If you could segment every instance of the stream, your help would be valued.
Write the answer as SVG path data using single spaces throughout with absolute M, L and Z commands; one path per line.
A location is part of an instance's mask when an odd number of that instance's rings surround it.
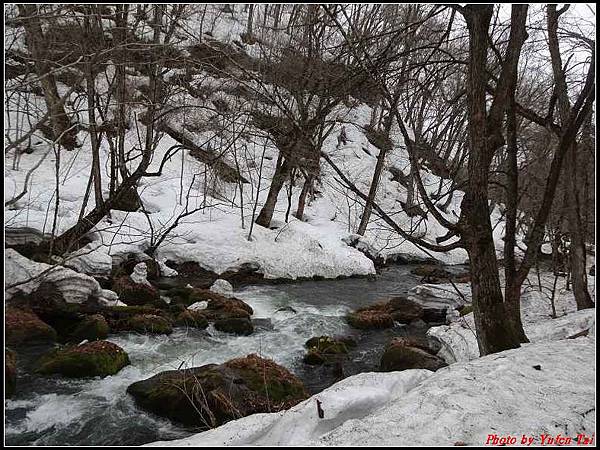
M 415 265 L 394 265 L 380 270 L 376 279 L 356 278 L 244 287 L 235 291 L 235 295 L 253 307 L 256 324 L 255 332 L 249 336 L 236 336 L 219 332 L 211 326 L 206 330 L 176 328 L 171 335 L 111 334 L 108 339 L 122 347 L 129 355 L 131 364 L 112 377 L 76 380 L 56 377 L 41 377 L 32 373 L 31 367 L 44 349 L 30 348 L 27 354 L 19 353 L 17 391 L 13 398 L 5 401 L 5 442 L 9 445 L 138 445 L 159 440 L 171 440 L 185 437 L 199 430 L 178 425 L 137 408 L 125 389 L 132 383 L 162 371 L 224 362 L 232 358 L 254 353 L 272 359 L 300 377 L 312 395 L 334 383 L 341 375 L 330 366 L 314 367 L 302 363 L 305 341 L 313 336 L 328 335 L 351 335 L 357 342 L 343 366 L 343 376 L 376 370 L 385 344 L 394 336 L 425 333 L 427 328 L 412 329 L 408 326 L 397 325 L 392 329 L 377 331 L 361 331 L 350 329 L 343 317 L 351 310 L 396 295 L 403 294 L 420 283 L 420 278 L 409 272 Z

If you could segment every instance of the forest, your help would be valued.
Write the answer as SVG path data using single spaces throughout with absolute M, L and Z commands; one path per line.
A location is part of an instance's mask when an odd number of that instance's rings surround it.
M 5 445 L 407 445 L 592 444 L 595 431 L 595 4 L 190 4 L 5 4 L 4 97 L 5 175 L 4 241 Z

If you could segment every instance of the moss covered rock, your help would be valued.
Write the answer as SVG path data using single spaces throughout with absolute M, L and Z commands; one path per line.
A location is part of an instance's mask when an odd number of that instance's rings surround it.
M 431 349 L 425 341 L 412 338 L 397 338 L 392 341 L 385 350 L 380 361 L 380 371 L 399 371 L 409 369 L 426 369 L 434 371 L 446 366 L 447 364 L 443 359 L 431 353 Z
M 335 354 L 348 353 L 348 347 L 352 341 L 348 340 L 344 341 L 339 338 L 333 338 L 329 336 L 317 336 L 319 337 L 314 337 L 305 342 L 305 346 L 309 349 L 315 349 L 321 353 L 328 354 Z
M 165 311 L 149 306 L 115 306 L 113 307 L 103 308 L 100 312 L 106 320 L 112 332 L 129 331 L 133 330 L 130 322 L 131 318 L 138 315 L 154 315 L 163 317 L 167 315 Z
M 105 318 L 100 314 L 94 314 L 83 319 L 76 327 L 71 336 L 71 340 L 74 342 L 80 342 L 84 340 L 94 341 L 106 339 L 110 331 L 109 326 Z
M 304 355 L 303 360 L 304 363 L 310 365 L 314 366 L 319 365 L 326 363 L 326 359 L 325 356 L 315 349 L 309 349 L 309 351 Z
M 189 310 L 184 310 L 178 314 L 175 321 L 175 325 L 180 326 L 191 327 L 195 328 L 204 329 L 208 327 L 208 321 L 205 316 L 202 312 Z
M 250 319 L 246 317 L 241 317 L 237 318 L 236 317 L 232 318 L 227 318 L 216 320 L 214 323 L 215 329 L 225 332 L 240 335 L 249 335 L 253 333 L 254 327 Z
M 348 353 L 348 348 L 357 344 L 350 338 L 335 338 L 328 336 L 317 336 L 306 341 L 305 346 L 308 350 L 303 359 L 306 364 L 313 365 L 318 365 L 334 361 L 338 355 L 344 355 Z
M 17 376 L 16 361 L 16 353 L 8 348 L 5 348 L 5 397 L 8 398 L 12 397 L 16 389 L 16 380 Z
M 82 378 L 98 376 L 104 377 L 115 374 L 130 363 L 127 353 L 122 348 L 115 344 L 107 341 L 96 341 L 76 346 L 72 346 L 52 351 L 41 359 L 37 372 L 43 374 L 59 374 L 67 377 L 76 378 Z
M 142 283 L 137 283 L 132 280 L 130 276 L 125 275 L 123 276 L 119 276 L 113 280 L 112 290 L 118 294 L 120 300 L 128 305 L 155 305 L 161 301 L 159 292 L 153 285 Z
M 401 296 L 397 296 L 388 301 L 387 305 L 391 316 L 396 321 L 402 323 L 409 323 L 414 320 L 419 319 L 424 316 L 424 309 L 417 303 L 408 299 L 408 298 Z
M 67 303 L 62 293 L 54 283 L 50 282 L 44 282 L 39 285 L 37 289 L 27 295 L 19 293 L 11 299 L 11 303 L 17 308 L 34 313 L 39 319 L 53 328 L 57 335 L 56 339 L 61 342 L 67 342 L 76 325 L 85 317 L 81 312 L 81 304 Z
M 18 346 L 30 344 L 35 344 L 53 342 L 57 339 L 56 331 L 50 326 L 41 320 L 35 313 L 16 308 L 10 306 L 5 309 L 5 332 L 6 342 L 10 345 Z
M 377 303 L 377 304 L 358 309 L 358 310 L 349 314 L 346 318 L 350 326 L 359 329 L 379 329 L 390 328 L 394 326 L 394 321 L 386 304 L 382 303 Z
M 148 379 L 134 383 L 128 387 L 127 392 L 133 396 L 139 406 L 161 416 L 186 424 L 205 428 L 218 426 L 228 421 L 256 413 L 275 412 L 291 407 L 308 397 L 301 381 L 286 369 L 267 359 L 254 355 L 241 358 L 237 358 L 220 365 L 210 364 L 201 367 L 163 372 Z
M 129 319 L 127 328 L 132 331 L 135 331 L 140 333 L 161 334 L 169 334 L 173 331 L 171 322 L 166 318 L 161 316 L 150 314 L 138 314 L 140 315 L 135 315 Z

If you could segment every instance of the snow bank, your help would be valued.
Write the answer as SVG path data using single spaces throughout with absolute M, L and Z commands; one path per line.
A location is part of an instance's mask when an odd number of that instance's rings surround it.
M 536 343 L 464 363 L 457 363 L 433 373 L 425 370 L 411 370 L 387 373 L 365 373 L 347 378 L 285 412 L 249 416 L 212 430 L 177 441 L 157 442 L 151 445 L 196 446 L 247 445 L 379 445 L 386 446 L 409 445 L 452 445 L 458 442 L 474 445 L 483 445 L 489 434 L 521 436 L 533 436 L 539 445 L 541 434 L 573 436 L 580 432 L 590 434 L 595 431 L 595 341 L 587 336 L 578 339 Z M 325 417 L 318 419 L 316 399 L 321 401 Z
M 52 266 L 48 264 L 31 261 L 12 249 L 5 249 L 5 298 L 10 298 L 19 290 L 27 294 L 35 290 L 41 283 L 46 281 L 55 283 L 68 303 L 80 303 L 86 301 L 90 295 L 105 297 L 98 282 L 91 277 L 61 266 Z
M 523 327 L 528 338 L 531 342 L 547 341 L 567 338 L 585 330 L 589 330 L 595 324 L 595 309 L 577 311 L 575 300 L 571 291 L 558 291 L 556 295 L 555 306 L 557 317 L 553 319 L 550 302 L 546 296 L 536 290 L 531 290 L 522 294 L 521 303 L 521 311 Z M 442 345 L 439 355 L 450 363 L 457 361 L 469 361 L 479 357 L 479 351 L 475 331 L 473 313 L 469 313 L 451 324 L 430 328 L 428 334 L 437 338 Z M 590 293 L 594 297 L 594 286 L 590 285 Z M 470 293 L 465 291 L 464 295 L 470 298 Z
M 109 276 L 112 269 L 112 258 L 108 252 L 107 247 L 96 242 L 92 242 L 83 247 L 75 252 L 71 253 L 66 260 L 64 265 L 77 271 L 92 276 Z

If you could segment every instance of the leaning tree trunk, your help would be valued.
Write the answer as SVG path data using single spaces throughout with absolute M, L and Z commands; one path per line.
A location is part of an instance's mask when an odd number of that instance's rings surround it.
M 71 122 L 65 111 L 64 107 L 57 90 L 56 82 L 49 63 L 50 58 L 48 54 L 45 50 L 48 45 L 45 41 L 44 34 L 40 22 L 36 5 L 31 4 L 26 4 L 22 5 L 17 5 L 22 18 L 25 31 L 27 46 L 34 60 L 34 66 L 41 85 L 52 128 L 53 139 L 56 140 L 68 150 L 73 150 L 77 145 L 77 134 L 76 127 L 72 127 Z
M 278 160 L 277 165 L 266 200 L 255 222 L 255 223 L 264 227 L 269 227 L 273 216 L 279 193 L 290 172 L 290 166 L 286 159 L 280 153 Z
M 300 220 L 303 220 L 304 212 L 306 203 L 306 199 L 310 191 L 311 192 L 314 181 L 314 176 L 309 174 L 308 174 L 305 179 L 302 190 L 299 197 L 298 201 L 297 210 L 295 216 L 297 218 Z

